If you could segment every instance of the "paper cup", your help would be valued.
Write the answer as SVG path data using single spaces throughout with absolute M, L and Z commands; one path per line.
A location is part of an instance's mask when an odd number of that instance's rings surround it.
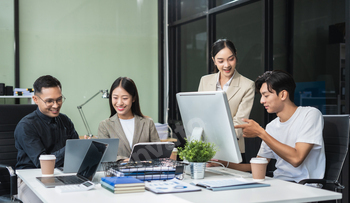
M 177 160 L 177 156 L 178 150 L 177 148 L 174 148 L 170 157 L 170 159 L 177 161 L 175 160 Z
M 54 174 L 55 162 L 56 158 L 55 155 L 40 155 L 39 160 L 40 160 L 40 164 L 43 177 L 44 176 L 52 176 Z
M 250 160 L 252 173 L 253 179 L 255 181 L 265 181 L 266 169 L 268 162 L 266 158 L 253 158 Z

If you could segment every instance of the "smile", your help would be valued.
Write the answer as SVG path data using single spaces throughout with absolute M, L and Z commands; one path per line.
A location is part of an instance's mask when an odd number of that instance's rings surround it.
M 231 70 L 231 68 L 227 68 L 229 69 L 223 69 L 224 72 L 230 72 Z
M 59 109 L 51 109 L 50 111 L 54 114 L 55 114 L 59 113 Z
M 122 111 L 126 108 L 124 107 L 118 107 L 116 108 L 120 111 Z

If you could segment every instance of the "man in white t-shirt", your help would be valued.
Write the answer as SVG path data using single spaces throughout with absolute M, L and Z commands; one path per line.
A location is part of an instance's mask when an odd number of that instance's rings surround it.
M 324 178 L 325 166 L 325 159 L 324 144 L 322 135 L 323 127 L 323 117 L 321 113 L 318 109 L 311 107 L 297 107 L 294 103 L 294 93 L 296 85 L 291 75 L 282 71 L 267 71 L 255 81 L 256 89 L 260 90 L 261 96 L 260 104 L 263 104 L 268 113 L 276 113 L 277 117 L 267 125 L 265 130 L 257 123 L 253 120 L 249 119 L 243 119 L 247 124 L 238 125 L 234 128 L 242 128 L 244 136 L 248 138 L 259 137 L 262 139 L 261 147 L 258 153 L 258 157 L 264 157 L 268 159 L 276 159 L 276 169 L 274 172 L 274 178 L 298 182 L 303 179 L 313 178 L 320 179 Z M 233 168 L 246 171 L 250 171 L 250 164 L 229 164 Z

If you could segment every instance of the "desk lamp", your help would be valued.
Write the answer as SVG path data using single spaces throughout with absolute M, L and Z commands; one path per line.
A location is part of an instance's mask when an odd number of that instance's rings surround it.
M 85 102 L 82 104 L 78 106 L 77 107 L 79 112 L 81 116 L 86 129 L 88 134 L 86 134 L 90 137 L 92 137 L 93 136 L 91 132 L 90 128 L 87 121 L 82 109 L 83 106 L 95 97 L 100 93 L 102 93 L 102 98 L 106 99 L 109 98 L 108 90 L 99 90 L 99 91 Z

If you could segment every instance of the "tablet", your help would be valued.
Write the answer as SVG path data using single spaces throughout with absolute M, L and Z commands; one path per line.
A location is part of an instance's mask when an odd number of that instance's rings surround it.
M 147 143 L 138 143 L 134 145 L 130 156 L 129 162 L 142 161 L 147 161 L 162 158 L 170 158 L 173 148 L 174 150 L 175 144 L 171 142 L 149 142 Z

